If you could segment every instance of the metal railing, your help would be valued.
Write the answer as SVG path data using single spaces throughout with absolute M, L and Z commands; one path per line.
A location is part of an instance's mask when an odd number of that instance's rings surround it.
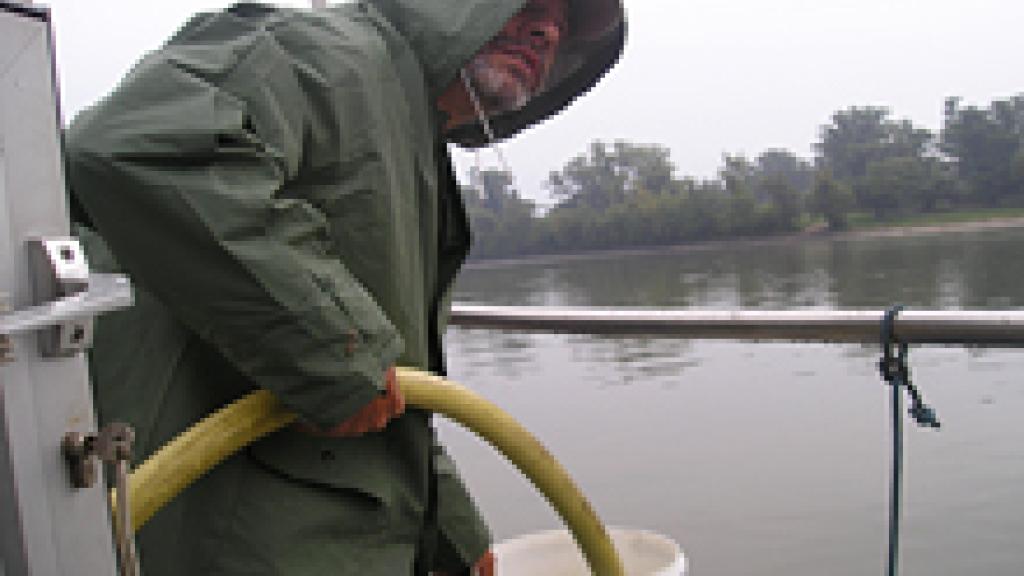
M 809 342 L 876 343 L 880 341 L 880 326 L 886 310 L 755 310 L 519 307 L 455 304 L 449 322 L 458 327 L 588 334 L 636 336 L 659 336 L 695 339 L 777 340 Z M 895 321 L 894 334 L 898 340 L 912 344 L 933 344 L 1014 347 L 1024 346 L 1024 310 L 904 310 Z

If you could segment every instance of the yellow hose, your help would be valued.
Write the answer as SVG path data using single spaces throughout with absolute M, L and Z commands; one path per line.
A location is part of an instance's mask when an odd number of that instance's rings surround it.
M 540 442 L 504 411 L 468 389 L 439 377 L 415 370 L 399 368 L 397 372 L 399 385 L 408 405 L 440 414 L 469 429 L 491 444 L 521 471 L 550 502 L 573 534 L 594 574 L 600 576 L 623 576 L 625 572 L 607 531 L 588 502 L 559 463 Z M 129 498 L 133 530 L 137 530 L 165 504 L 211 468 L 247 444 L 293 421 L 296 416 L 285 409 L 271 393 L 261 389 L 210 415 L 163 447 L 132 472 L 129 482 Z

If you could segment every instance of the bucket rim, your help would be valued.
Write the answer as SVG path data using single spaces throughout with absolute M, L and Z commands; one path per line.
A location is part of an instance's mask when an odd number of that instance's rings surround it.
M 674 539 L 653 530 L 626 526 L 609 526 L 608 531 L 616 547 L 621 546 L 623 541 L 633 538 L 642 538 L 646 544 L 653 544 L 664 550 L 666 560 L 671 554 L 672 562 L 659 568 L 653 576 L 672 575 L 684 575 L 688 566 L 688 559 L 681 545 Z M 502 557 L 510 557 L 529 551 L 539 545 L 549 545 L 561 543 L 567 540 L 575 545 L 572 533 L 566 528 L 556 528 L 535 531 L 505 539 L 492 545 L 492 549 L 500 562 Z

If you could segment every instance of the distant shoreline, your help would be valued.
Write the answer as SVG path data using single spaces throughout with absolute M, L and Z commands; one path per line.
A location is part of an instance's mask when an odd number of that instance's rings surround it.
M 594 250 L 582 252 L 531 255 L 503 258 L 468 260 L 466 268 L 490 268 L 537 262 L 596 259 L 618 256 L 643 255 L 662 253 L 680 253 L 707 250 L 728 246 L 750 246 L 784 244 L 809 240 L 845 240 L 894 237 L 903 237 L 950 233 L 960 233 L 1009 228 L 1024 228 L 1024 216 L 1016 216 L 933 224 L 870 227 L 837 232 L 805 232 L 775 236 L 753 237 L 741 237 L 729 239 L 699 241 L 683 244 L 615 249 Z
M 993 229 L 1024 227 L 1024 216 L 1017 216 L 1013 217 L 997 217 L 988 219 L 974 220 L 936 224 L 926 224 L 856 229 L 834 234 L 827 234 L 828 237 L 843 238 L 912 236 L 945 233 L 954 233 L 969 232 Z

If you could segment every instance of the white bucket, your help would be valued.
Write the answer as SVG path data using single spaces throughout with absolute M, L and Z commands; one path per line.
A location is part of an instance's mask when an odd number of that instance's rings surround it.
M 496 576 L 591 576 L 590 571 L 575 541 L 567 530 L 553 530 L 530 534 L 501 542 L 494 547 L 496 559 Z M 679 545 L 671 539 L 648 531 L 611 528 L 609 532 L 625 567 L 627 576 L 683 576 L 686 568 L 685 557 Z

